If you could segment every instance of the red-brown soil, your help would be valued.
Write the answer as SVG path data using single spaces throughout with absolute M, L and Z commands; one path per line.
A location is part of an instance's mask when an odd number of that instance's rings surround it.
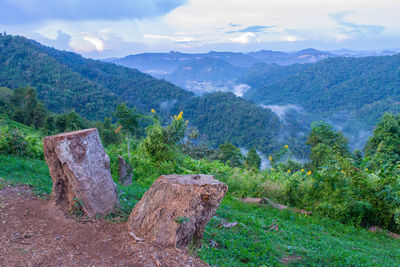
M 150 243 L 137 243 L 128 234 L 126 223 L 114 223 L 103 220 L 81 220 L 67 216 L 52 206 L 49 201 L 36 198 L 28 187 L 23 186 L 0 188 L 0 266 L 116 266 L 207 266 L 203 261 L 190 256 L 186 252 L 176 249 L 166 249 Z

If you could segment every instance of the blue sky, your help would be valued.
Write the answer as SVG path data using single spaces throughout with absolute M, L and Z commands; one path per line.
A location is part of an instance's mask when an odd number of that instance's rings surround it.
M 89 57 L 104 58 L 146 52 L 156 52 L 179 51 L 187 52 L 228 51 L 251 51 L 263 49 L 280 50 L 297 50 L 310 47 L 320 49 L 331 50 L 344 48 L 362 50 L 400 48 L 400 21 L 398 14 L 400 10 L 400 1 L 394 0 L 265 0 L 112 0 L 0 0 L 0 30 L 13 34 L 23 35 L 59 49 L 74 51 Z

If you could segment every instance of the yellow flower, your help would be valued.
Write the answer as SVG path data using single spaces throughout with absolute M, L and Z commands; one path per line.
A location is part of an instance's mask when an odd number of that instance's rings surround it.
M 288 149 L 288 145 L 285 145 L 285 149 Z
M 153 109 L 151 109 L 151 113 L 155 113 L 155 110 Z
M 274 171 L 274 168 L 271 168 L 272 171 Z
M 304 172 L 304 169 L 301 169 L 301 172 Z
M 309 171 L 308 170 L 307 175 L 311 175 L 311 171 Z
M 342 170 L 341 172 L 344 174 L 346 173 Z
M 290 169 L 286 172 L 291 173 L 291 170 Z
M 272 161 L 272 157 L 270 155 L 269 157 L 269 161 Z

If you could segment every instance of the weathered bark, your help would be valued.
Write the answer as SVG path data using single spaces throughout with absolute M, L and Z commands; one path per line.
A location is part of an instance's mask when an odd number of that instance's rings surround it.
M 112 179 L 109 164 L 110 160 L 103 148 L 96 128 L 66 133 L 45 137 L 43 143 L 45 158 L 49 167 L 50 175 L 53 181 L 52 196 L 53 203 L 64 210 L 72 210 L 76 208 L 76 203 L 79 202 L 87 216 L 92 217 L 99 214 L 106 214 L 114 210 L 118 205 L 118 198 L 116 190 L 116 186 Z
M 157 179 L 133 209 L 128 221 L 128 230 L 138 236 L 163 246 L 168 247 L 176 247 L 185 248 L 192 240 L 195 243 L 202 238 L 205 227 L 219 206 L 222 199 L 228 189 L 227 185 L 216 180 L 210 175 L 166 175 Z
M 121 156 L 118 156 L 118 165 L 119 181 L 122 185 L 126 186 L 132 184 L 132 174 L 130 166 L 125 161 Z

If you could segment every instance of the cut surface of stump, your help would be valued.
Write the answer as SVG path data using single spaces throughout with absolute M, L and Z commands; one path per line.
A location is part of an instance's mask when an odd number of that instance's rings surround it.
M 130 166 L 126 162 L 121 156 L 118 156 L 118 167 L 119 181 L 122 185 L 126 186 L 132 184 L 132 174 Z
M 197 243 L 202 237 L 206 225 L 212 217 L 219 206 L 228 188 L 227 185 L 214 179 L 212 175 L 166 175 L 158 178 L 144 195 L 142 199 L 138 202 L 132 211 L 128 221 L 128 231 L 139 237 L 155 243 L 165 247 L 173 247 L 184 248 L 191 242 Z
M 116 184 L 113 182 L 110 170 L 110 160 L 103 148 L 96 128 L 91 129 L 82 130 L 45 137 L 43 141 L 43 145 L 46 162 L 49 167 L 50 175 L 53 182 L 52 195 L 52 200 L 55 205 L 66 211 L 74 210 L 80 205 L 87 216 L 92 217 L 98 215 L 104 215 L 114 210 L 118 205 L 118 197 L 116 189 Z

